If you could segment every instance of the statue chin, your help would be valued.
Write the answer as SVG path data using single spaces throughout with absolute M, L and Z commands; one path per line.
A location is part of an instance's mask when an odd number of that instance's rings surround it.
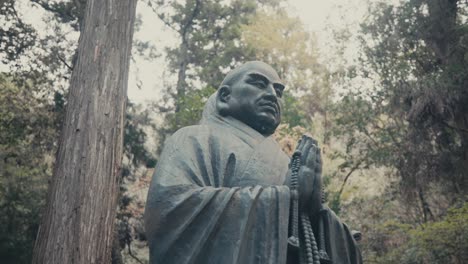
M 270 135 L 274 133 L 279 124 L 279 122 L 272 122 L 271 120 L 265 121 L 267 120 L 256 120 L 258 121 L 250 126 L 260 133 L 264 135 Z
M 275 117 L 275 118 L 265 115 L 255 115 L 257 116 L 249 115 L 251 116 L 243 115 L 236 115 L 236 113 L 231 113 L 227 111 L 220 111 L 221 116 L 230 116 L 240 121 L 264 135 L 269 135 L 273 134 L 280 123 L 280 119 Z

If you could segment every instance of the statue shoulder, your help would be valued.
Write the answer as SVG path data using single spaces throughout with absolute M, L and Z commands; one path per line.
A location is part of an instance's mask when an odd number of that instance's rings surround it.
M 192 125 L 194 126 L 189 126 L 181 128 L 174 133 L 172 135 L 165 139 L 161 155 L 162 157 L 174 155 L 175 152 L 179 152 L 185 150 L 186 150 L 187 146 L 197 141 L 200 141 L 201 138 L 209 132 L 209 130 L 206 126 L 202 125 Z
M 186 142 L 187 139 L 197 139 L 202 138 L 208 136 L 212 134 L 212 130 L 209 126 L 205 125 L 191 125 L 193 126 L 188 126 L 181 128 L 174 133 L 169 139 L 171 142 L 176 143 L 181 143 Z

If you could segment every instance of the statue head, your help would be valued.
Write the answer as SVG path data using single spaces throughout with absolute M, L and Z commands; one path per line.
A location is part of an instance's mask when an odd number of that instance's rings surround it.
M 248 125 L 262 134 L 267 135 L 273 134 L 281 120 L 282 100 L 283 91 L 285 87 L 282 83 L 276 71 L 268 64 L 258 61 L 252 61 L 239 66 L 228 73 L 221 84 L 217 92 L 216 105 L 219 114 L 223 116 L 231 116 Z

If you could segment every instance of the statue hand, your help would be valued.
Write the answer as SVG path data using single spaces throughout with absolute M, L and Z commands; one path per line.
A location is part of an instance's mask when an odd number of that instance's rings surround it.
M 317 141 L 310 137 L 304 135 L 296 149 L 302 153 L 301 158 L 301 165 L 299 171 L 298 178 L 299 200 L 301 210 L 307 210 L 312 214 L 318 213 L 322 206 L 321 191 L 321 180 L 322 164 L 320 150 L 318 146 Z

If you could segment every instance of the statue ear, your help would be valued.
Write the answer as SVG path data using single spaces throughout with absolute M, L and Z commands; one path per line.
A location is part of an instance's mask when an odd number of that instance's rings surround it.
M 231 97 L 231 88 L 227 85 L 222 85 L 218 90 L 217 95 L 216 106 L 218 111 L 220 115 L 224 116 L 228 114 L 229 110 L 229 103 L 228 103 Z

